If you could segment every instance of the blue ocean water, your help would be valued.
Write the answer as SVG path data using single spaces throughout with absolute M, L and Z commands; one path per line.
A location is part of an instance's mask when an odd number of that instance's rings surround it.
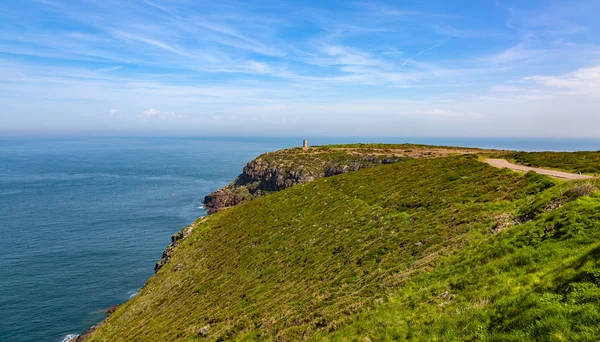
M 244 164 L 263 152 L 300 145 L 302 139 L 294 138 L 63 138 L 30 139 L 18 138 L 0 138 L 0 336 L 0 341 L 61 341 L 66 335 L 80 333 L 104 318 L 103 309 L 125 301 L 137 291 L 153 273 L 153 266 L 169 243 L 171 235 L 206 213 L 201 205 L 205 195 L 233 180 L 240 172 Z M 308 138 L 311 144 L 363 142 L 406 142 L 529 150 L 600 150 L 600 140 L 441 138 L 318 138 Z

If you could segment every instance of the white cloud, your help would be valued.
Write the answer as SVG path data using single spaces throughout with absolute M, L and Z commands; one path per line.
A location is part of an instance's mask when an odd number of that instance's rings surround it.
M 143 112 L 142 111 L 142 116 L 149 118 L 158 117 L 160 116 L 160 112 L 159 111 L 154 109 L 155 108 L 149 108 L 149 109 Z
M 577 98 L 600 98 L 600 66 L 592 66 L 590 67 L 582 68 L 575 71 L 556 75 L 537 75 L 525 77 L 521 79 L 500 84 L 491 87 L 491 96 L 496 96 L 515 102 L 545 100 L 561 100 L 575 108 L 578 101 Z
M 149 108 L 148 110 L 142 112 L 139 117 L 143 119 L 178 119 L 182 117 L 181 115 L 178 115 L 174 112 L 161 112 L 153 108 Z
M 525 81 L 533 82 L 538 85 L 556 91 L 561 91 L 573 95 L 600 96 L 600 66 L 583 68 L 573 72 L 555 76 L 538 75 L 524 78 Z
M 494 135 L 512 134 L 518 125 L 524 134 L 537 128 L 548 136 L 562 130 L 565 115 L 574 126 L 572 135 L 580 135 L 597 126 L 595 108 L 600 107 L 600 69 L 592 66 L 600 60 L 600 50 L 592 21 L 580 23 L 572 12 L 568 22 L 560 20 L 564 11 L 538 16 L 511 13 L 511 29 L 502 24 L 510 13 L 499 11 L 497 20 L 484 23 L 446 14 L 407 12 L 378 3 L 352 3 L 337 10 L 279 2 L 264 12 L 264 7 L 226 1 L 202 6 L 202 14 L 194 2 L 161 0 L 127 1 L 89 1 L 73 4 L 67 0 L 44 1 L 19 15 L 0 32 L 0 50 L 15 56 L 0 62 L 0 112 L 18 112 L 22 115 L 0 115 L 0 128 L 30 127 L 30 122 L 53 122 L 59 127 L 139 129 L 139 119 L 183 130 L 210 129 L 208 122 L 227 122 L 222 131 L 227 134 L 283 131 L 293 132 L 306 123 L 307 128 L 321 126 L 329 132 L 355 134 L 394 132 L 394 124 L 418 134 L 441 122 L 444 134 L 448 125 L 455 124 L 454 132 L 469 134 L 485 132 L 480 126 L 488 125 Z M 48 30 L 36 20 L 50 13 L 77 30 Z M 594 17 L 590 6 L 566 6 Z M 106 120 L 105 104 L 115 107 L 107 112 L 120 120 Z M 539 119 L 527 125 L 514 124 L 532 118 Z M 66 63 L 45 62 L 45 58 L 58 59 Z M 27 60 L 16 55 L 45 57 Z M 418 121 L 425 123 L 411 128 L 408 124 Z M 134 104 L 147 104 L 142 108 L 130 107 Z M 259 124 L 249 118 L 264 118 Z M 49 111 L 60 115 L 40 115 Z M 82 117 L 81 112 L 97 113 Z
M 376 66 L 383 67 L 387 65 L 386 62 L 376 59 L 364 52 L 346 46 L 326 44 L 321 47 L 321 52 L 325 54 L 325 57 L 308 58 L 306 62 L 317 65 L 325 66 L 330 65 L 344 65 L 367 66 Z
M 259 73 L 272 73 L 271 69 L 267 64 L 259 62 L 253 61 L 249 61 L 248 64 L 248 69 L 254 72 Z

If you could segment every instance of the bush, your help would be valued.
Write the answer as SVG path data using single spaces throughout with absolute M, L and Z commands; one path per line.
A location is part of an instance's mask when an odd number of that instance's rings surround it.
M 592 181 L 583 181 L 576 184 L 565 192 L 564 196 L 570 199 L 575 199 L 581 197 L 588 196 L 594 193 L 597 189 L 597 185 Z

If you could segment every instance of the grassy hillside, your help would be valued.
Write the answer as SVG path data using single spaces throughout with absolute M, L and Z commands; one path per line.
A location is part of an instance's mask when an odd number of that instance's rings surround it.
M 483 150 L 467 148 L 445 147 L 410 144 L 349 144 L 347 145 L 336 145 L 318 146 L 307 148 L 295 148 L 265 153 L 248 163 L 237 179 L 228 185 L 209 194 L 204 200 L 204 204 L 211 213 L 230 208 L 239 204 L 270 193 L 283 190 L 297 185 L 313 181 L 317 179 L 385 164 L 389 164 L 411 158 L 430 158 L 445 157 L 453 155 L 483 153 L 497 153 L 498 151 Z
M 592 174 L 600 175 L 600 151 L 595 152 L 514 152 L 506 154 L 502 157 L 527 166 L 547 168 L 562 170 L 575 173 Z
M 461 339 L 531 340 L 591 339 L 600 331 L 600 268 L 597 264 L 600 247 L 600 198 L 593 193 L 596 183 L 561 183 L 533 173 L 523 175 L 493 168 L 468 155 L 434 159 L 414 159 L 317 180 L 246 203 L 195 222 L 191 235 L 178 243 L 169 260 L 134 298 L 121 306 L 90 339 L 95 341 L 242 340 L 376 340 L 412 339 L 449 340 Z
M 597 341 L 600 334 L 600 216 L 600 198 L 596 195 L 569 201 L 559 208 L 549 211 L 558 200 L 546 201 L 557 194 L 554 190 L 547 190 L 552 196 L 542 195 L 544 204 L 544 209 L 536 219 L 507 229 L 496 235 L 478 236 L 462 250 L 439 261 L 434 271 L 419 275 L 392 294 L 386 304 L 352 317 L 340 330 L 333 332 L 319 332 L 313 339 L 325 341 L 343 341 L 349 338 L 369 337 L 373 340 L 426 340 L 439 341 L 462 340 L 512 341 Z M 572 185 L 575 190 L 565 190 L 559 202 L 581 193 L 580 189 L 589 187 L 583 183 Z

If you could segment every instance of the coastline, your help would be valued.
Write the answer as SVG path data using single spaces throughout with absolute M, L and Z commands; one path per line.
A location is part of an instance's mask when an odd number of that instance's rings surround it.
M 469 160 L 478 159 L 476 152 L 489 154 L 493 152 L 498 153 L 504 153 L 508 151 L 488 150 L 473 151 L 467 148 L 445 148 L 445 149 L 414 153 L 413 149 L 403 150 L 406 154 L 402 155 L 395 151 L 391 156 L 375 154 L 378 158 L 371 156 L 360 156 L 359 162 L 368 161 L 366 165 L 358 164 L 356 159 L 351 159 L 353 168 L 349 168 L 346 161 L 335 165 L 324 163 L 319 164 L 319 167 L 325 167 L 324 171 L 318 168 L 316 172 L 307 176 L 303 173 L 307 168 L 307 164 L 300 163 L 300 169 L 293 169 L 299 165 L 284 167 L 276 157 L 277 166 L 272 166 L 262 160 L 266 156 L 262 155 L 247 164 L 242 173 L 229 185 L 215 191 L 205 198 L 204 207 L 210 209 L 209 214 L 224 210 L 253 199 L 252 196 L 244 196 L 238 201 L 232 201 L 231 205 L 226 205 L 217 208 L 208 201 L 209 196 L 229 188 L 236 190 L 236 187 L 246 187 L 250 185 L 258 185 L 263 187 L 251 195 L 258 197 L 321 178 L 359 170 L 363 168 L 386 164 L 402 163 L 410 159 L 432 159 L 456 156 L 457 154 L 467 155 Z M 162 257 L 155 265 L 155 273 L 170 260 L 173 251 L 183 239 L 187 238 L 198 224 L 204 222 L 209 216 L 201 217 L 190 225 L 185 227 L 171 237 L 171 243 L 164 251 Z M 105 311 L 106 315 L 104 319 L 81 334 L 69 340 L 77 342 L 84 341 L 97 330 L 105 324 L 107 320 L 122 304 L 110 307 Z M 343 148 L 344 153 L 350 148 Z M 308 155 L 304 151 L 301 155 Z M 229 201 L 220 201 L 225 204 Z M 288 155 L 277 157 L 290 157 Z M 390 153 L 389 148 L 385 152 Z M 283 151 L 275 151 L 280 154 Z M 502 169 L 503 167 L 495 166 Z M 374 152 L 370 150 L 370 154 Z
M 173 251 L 183 239 L 187 238 L 198 224 L 204 222 L 210 215 L 233 207 L 257 197 L 261 197 L 269 193 L 276 192 L 321 178 L 355 171 L 376 166 L 402 162 L 410 158 L 432 158 L 446 156 L 453 153 L 466 154 L 473 154 L 484 150 L 473 148 L 413 145 L 401 145 L 396 146 L 400 150 L 371 151 L 365 153 L 353 147 L 336 149 L 337 152 L 342 152 L 347 155 L 346 159 L 337 162 L 320 164 L 316 170 L 310 171 L 305 166 L 291 165 L 284 167 L 279 163 L 290 156 L 286 154 L 291 151 L 300 155 L 309 156 L 316 152 L 320 152 L 324 147 L 328 153 L 330 146 L 320 146 L 301 149 L 293 148 L 267 152 L 258 156 L 247 163 L 240 174 L 228 185 L 218 189 L 205 196 L 203 203 L 199 208 L 207 209 L 207 215 L 199 217 L 192 223 L 171 236 L 171 243 L 164 249 L 161 259 L 154 265 L 154 273 L 158 272 L 169 261 Z M 112 306 L 105 310 L 106 317 L 80 334 L 67 341 L 71 342 L 83 342 L 106 322 L 110 315 L 126 302 Z M 259 189 L 250 196 L 243 196 L 234 199 L 233 193 L 241 187 L 246 191 L 245 187 L 253 183 L 259 185 Z M 234 190 L 221 194 L 231 187 Z
M 154 266 L 155 274 L 169 259 L 171 252 L 178 244 L 182 240 L 189 236 L 197 224 L 203 222 L 208 216 L 200 216 L 195 222 L 190 225 L 185 227 L 171 236 L 171 244 L 164 250 L 161 259 Z M 63 341 L 66 342 L 85 342 L 88 337 L 95 331 L 100 328 L 113 313 L 126 302 L 125 302 L 111 306 L 104 311 L 106 317 L 80 334 L 70 334 L 66 336 Z M 130 297 L 131 300 L 137 293 Z M 72 337 L 68 339 L 69 335 Z
M 65 341 L 72 342 L 83 342 L 96 330 L 103 325 L 106 321 L 119 307 L 123 305 L 123 302 L 122 304 L 118 304 L 110 307 L 105 310 L 106 317 L 102 320 L 82 333 L 73 337 L 69 339 Z M 71 335 L 67 335 L 65 338 L 67 337 Z

